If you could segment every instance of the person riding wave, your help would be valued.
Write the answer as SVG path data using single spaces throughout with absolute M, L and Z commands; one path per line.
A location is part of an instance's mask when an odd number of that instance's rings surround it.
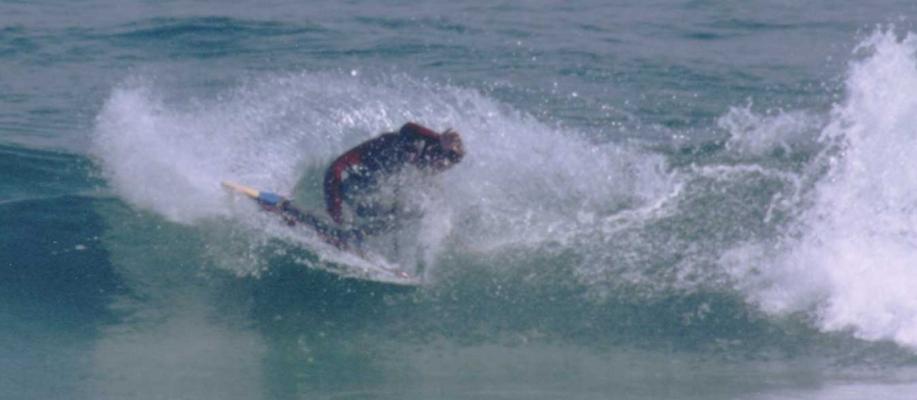
M 327 169 L 324 179 L 324 193 L 327 213 L 337 225 L 356 230 L 359 236 L 371 235 L 393 229 L 399 217 L 399 210 L 380 200 L 378 194 L 387 184 L 391 184 L 389 178 L 399 173 L 407 166 L 413 166 L 424 172 L 433 173 L 443 172 L 461 161 L 465 154 L 460 134 L 450 129 L 439 133 L 413 122 L 408 122 L 397 131 L 385 133 L 359 144 L 336 158 Z M 351 221 L 345 221 L 345 206 L 355 218 Z
M 393 189 L 396 194 L 403 181 L 390 179 L 398 176 L 408 165 L 426 173 L 441 173 L 463 160 L 465 152 L 460 134 L 450 129 L 440 133 L 410 121 L 404 125 L 396 132 L 385 133 L 366 141 L 347 151 L 335 159 L 327 169 L 324 179 L 324 197 L 327 211 L 334 223 L 327 222 L 323 218 L 294 205 L 289 198 L 270 192 L 262 192 L 230 182 L 224 181 L 224 186 L 252 197 L 267 211 L 278 213 L 290 225 L 301 223 L 312 228 L 328 243 L 342 249 L 348 249 L 353 244 L 359 245 L 365 237 L 392 230 L 407 215 L 401 211 L 396 197 L 394 204 L 387 204 L 379 194 L 387 189 Z M 344 219 L 345 205 L 352 217 Z

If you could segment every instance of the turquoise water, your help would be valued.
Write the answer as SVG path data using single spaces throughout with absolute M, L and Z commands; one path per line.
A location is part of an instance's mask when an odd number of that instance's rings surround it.
M 912 154 L 917 153 L 917 39 L 911 2 L 781 2 L 678 1 L 620 4 L 597 2 L 314 2 L 0 2 L 0 398 L 172 399 L 909 399 L 917 395 L 917 227 L 917 181 Z M 462 132 L 469 155 L 456 169 L 408 189 L 422 218 L 374 248 L 426 279 L 419 289 L 339 278 L 326 272 L 328 251 L 224 193 L 217 183 L 226 178 L 289 194 L 308 207 L 320 207 L 322 170 L 340 151 L 409 120 Z

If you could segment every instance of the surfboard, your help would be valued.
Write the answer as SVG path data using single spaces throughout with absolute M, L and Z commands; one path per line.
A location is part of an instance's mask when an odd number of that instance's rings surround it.
M 340 227 L 313 212 L 305 211 L 296 206 L 287 198 L 272 192 L 259 190 L 242 184 L 230 181 L 224 181 L 220 184 L 231 193 L 240 194 L 255 201 L 263 210 L 279 216 L 292 229 L 299 227 L 310 230 L 330 246 L 322 249 L 309 249 L 323 254 L 323 259 L 334 265 L 328 271 L 344 277 L 401 285 L 417 286 L 423 284 L 421 279 L 404 271 L 397 265 L 387 261 L 382 257 L 364 250 L 358 251 L 352 249 L 352 243 L 362 239 L 362 234 L 359 230 Z

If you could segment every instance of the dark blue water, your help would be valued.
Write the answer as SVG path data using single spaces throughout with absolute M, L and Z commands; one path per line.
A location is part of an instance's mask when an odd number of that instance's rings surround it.
M 912 398 L 917 392 L 917 264 L 917 175 L 913 172 L 917 107 L 917 5 L 907 2 L 782 2 L 674 1 L 633 4 L 525 2 L 315 2 L 88 2 L 0 2 L 0 393 L 2 398 L 173 399 L 421 399 L 835 399 Z M 422 218 L 373 247 L 426 281 L 419 289 L 339 277 L 330 272 L 333 254 L 223 192 L 218 182 L 231 179 L 291 195 L 305 207 L 320 208 L 322 170 L 343 150 L 408 121 L 462 132 L 469 155 L 456 168 L 408 189 Z

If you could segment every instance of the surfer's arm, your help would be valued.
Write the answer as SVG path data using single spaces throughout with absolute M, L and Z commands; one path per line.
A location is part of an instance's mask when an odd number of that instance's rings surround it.
M 354 165 L 359 164 L 360 160 L 360 152 L 352 150 L 340 157 L 333 162 L 326 172 L 324 183 L 324 192 L 327 212 L 335 223 L 342 224 L 342 203 L 343 201 L 341 188 L 341 184 L 345 170 Z
M 341 214 L 342 202 L 342 198 L 340 190 L 342 168 L 336 168 L 336 164 L 332 164 L 327 171 L 324 182 L 324 192 L 327 212 L 334 221 L 339 224 L 342 222 Z

